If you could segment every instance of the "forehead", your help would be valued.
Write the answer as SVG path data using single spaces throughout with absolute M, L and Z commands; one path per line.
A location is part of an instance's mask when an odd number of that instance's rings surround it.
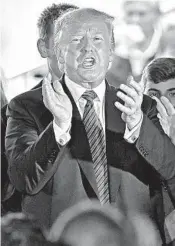
M 155 89 L 161 91 L 163 93 L 170 89 L 175 88 L 175 77 L 174 79 L 170 79 L 165 82 L 160 82 L 162 83 L 155 84 L 151 82 L 150 85 L 149 89 L 150 88 L 151 89 Z
M 73 35 L 78 34 L 82 34 L 88 31 L 92 33 L 101 33 L 106 34 L 108 31 L 107 24 L 101 21 L 102 20 L 95 19 L 89 20 L 91 19 L 78 20 L 79 19 L 75 20 L 72 20 L 74 21 L 70 22 L 63 27 L 63 32 L 67 34 Z

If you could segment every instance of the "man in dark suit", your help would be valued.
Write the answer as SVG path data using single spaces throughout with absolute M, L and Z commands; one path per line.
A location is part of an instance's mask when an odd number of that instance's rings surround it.
M 162 58 L 158 58 L 152 61 L 149 65 L 145 67 L 143 75 L 143 79 L 146 86 L 145 91 L 146 94 L 153 98 L 157 101 L 157 109 L 159 113 L 158 118 L 159 116 L 160 123 L 165 132 L 170 138 L 175 145 L 175 124 L 174 120 L 175 112 L 175 58 L 171 58 L 163 57 Z
M 7 113 L 8 121 L 6 137 L 6 151 L 9 164 L 9 176 L 15 187 L 24 194 L 23 207 L 24 211 L 32 213 L 45 225 L 51 225 L 58 215 L 67 208 L 86 198 L 97 198 L 101 204 L 110 203 L 117 207 L 123 207 L 122 195 L 120 189 L 122 174 L 121 169 L 132 173 L 144 183 L 148 185 L 157 185 L 157 177 L 159 173 L 166 179 L 171 179 L 175 174 L 174 162 L 175 158 L 174 146 L 165 134 L 160 126 L 154 101 L 150 98 L 145 96 L 143 101 L 142 86 L 133 81 L 127 86 L 123 84 L 118 92 L 105 81 L 105 76 L 114 50 L 112 26 L 112 18 L 104 13 L 91 9 L 80 9 L 67 14 L 56 23 L 54 44 L 60 70 L 65 73 L 61 81 L 55 80 L 51 81 L 53 77 L 50 73 L 45 79 L 42 88 L 27 92 L 17 97 L 10 102 Z M 123 106 L 122 100 L 125 102 Z
M 164 131 L 170 138 L 173 144 L 175 144 L 175 58 L 161 57 L 163 58 L 158 58 L 154 60 L 146 66 L 144 70 L 142 79 L 145 85 L 145 93 L 151 97 L 156 100 L 157 104 L 158 116 L 160 123 Z M 165 227 L 167 230 L 166 237 L 168 242 L 175 240 L 175 232 L 174 228 L 175 214 L 175 179 L 171 179 L 163 185 L 167 188 L 164 188 L 156 192 L 150 192 L 151 196 L 151 201 L 152 199 L 154 207 L 159 206 L 159 212 L 158 216 L 155 212 L 155 218 L 159 216 L 160 218 L 160 212 L 165 218 Z M 160 202 L 156 204 L 156 200 L 162 201 L 164 206 L 161 213 L 160 206 Z

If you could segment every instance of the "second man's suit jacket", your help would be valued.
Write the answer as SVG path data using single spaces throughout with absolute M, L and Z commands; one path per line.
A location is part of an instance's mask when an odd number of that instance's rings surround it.
M 11 182 L 24 196 L 23 203 L 23 207 L 24 211 L 34 214 L 39 220 L 41 224 L 48 226 L 53 222 L 51 207 L 54 199 L 57 205 L 57 216 L 65 209 L 85 198 L 97 198 L 98 193 L 95 179 L 90 151 L 85 129 L 78 110 L 74 101 L 69 91 L 64 82 L 64 77 L 61 82 L 64 90 L 71 100 L 73 107 L 73 114 L 71 132 L 71 140 L 64 146 L 60 146 L 56 141 L 52 124 L 53 117 L 49 110 L 44 106 L 41 87 L 22 94 L 13 99 L 10 103 L 7 111 L 6 152 L 8 160 L 9 169 L 8 171 Z M 175 149 L 169 138 L 165 135 L 159 123 L 155 102 L 147 96 L 144 97 L 142 108 L 144 114 L 139 138 L 135 144 L 130 144 L 125 141 L 123 137 L 125 129 L 125 124 L 121 118 L 121 112 L 113 105 L 117 99 L 115 88 L 110 86 L 106 82 L 105 107 L 106 147 L 107 160 L 109 168 L 109 182 L 111 203 L 118 207 L 124 207 L 123 202 L 119 193 L 122 181 L 122 174 L 121 170 L 131 173 L 145 184 L 154 187 L 159 186 L 159 173 L 167 180 L 172 179 L 175 175 Z M 57 191 L 53 191 L 53 181 L 56 175 L 59 186 Z

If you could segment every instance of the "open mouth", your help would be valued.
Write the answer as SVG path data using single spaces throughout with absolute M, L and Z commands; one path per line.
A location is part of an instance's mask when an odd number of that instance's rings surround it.
M 85 58 L 82 64 L 82 67 L 86 69 L 88 68 L 92 68 L 95 64 L 95 58 L 91 57 L 87 57 L 89 58 Z

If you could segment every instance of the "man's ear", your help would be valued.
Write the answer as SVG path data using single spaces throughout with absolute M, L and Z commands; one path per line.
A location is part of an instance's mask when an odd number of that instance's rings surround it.
M 37 47 L 40 54 L 42 58 L 47 58 L 48 56 L 48 54 L 47 49 L 45 45 L 45 41 L 42 39 L 38 39 L 37 43 Z
M 60 48 L 58 52 L 60 53 L 58 55 L 57 53 L 59 68 L 62 73 L 66 72 L 64 71 L 65 65 L 65 59 L 64 54 L 65 56 L 65 51 L 63 47 L 61 50 Z
M 109 62 L 112 62 L 113 58 L 114 52 L 113 48 L 111 48 L 109 54 Z
M 59 48 L 59 52 L 58 59 L 59 63 L 64 64 L 65 62 L 65 56 L 64 58 L 65 52 L 64 48 L 60 49 Z

